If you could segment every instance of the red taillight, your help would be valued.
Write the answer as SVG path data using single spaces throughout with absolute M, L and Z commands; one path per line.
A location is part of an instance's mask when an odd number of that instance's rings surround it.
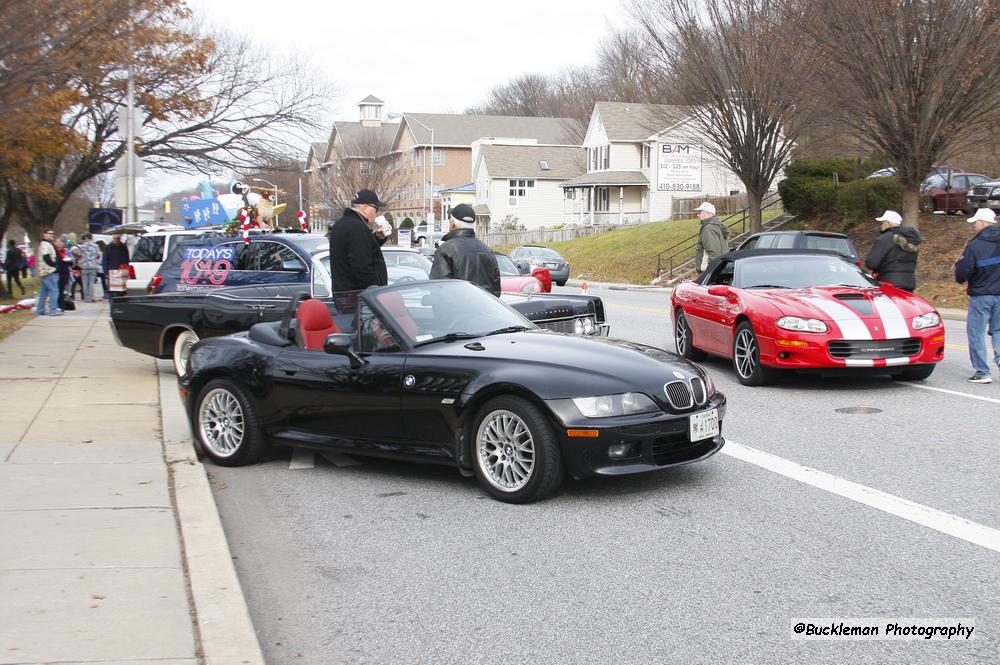
M 134 268 L 132 265 L 128 265 L 129 277 L 129 279 L 136 279 L 136 273 Z
M 151 280 L 147 288 L 147 293 L 152 294 L 156 293 L 163 280 L 162 275 L 156 274 Z

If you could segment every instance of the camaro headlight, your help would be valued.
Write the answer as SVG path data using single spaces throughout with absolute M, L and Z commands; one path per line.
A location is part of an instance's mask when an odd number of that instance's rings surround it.
M 828 331 L 828 327 L 826 323 L 817 319 L 807 319 L 791 316 L 788 316 L 777 319 L 776 324 L 779 328 L 792 331 L 818 333 L 824 333 Z
M 574 404 L 585 417 L 594 418 L 618 416 L 654 412 L 659 410 L 649 397 L 642 393 L 629 392 L 623 394 L 573 398 Z
M 935 312 L 931 312 L 915 317 L 912 322 L 912 326 L 916 330 L 933 327 L 941 324 L 940 316 Z

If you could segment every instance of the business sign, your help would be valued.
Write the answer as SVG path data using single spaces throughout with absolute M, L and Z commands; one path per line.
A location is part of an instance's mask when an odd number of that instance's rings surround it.
M 666 192 L 702 192 L 702 148 L 701 144 L 685 143 L 659 143 L 657 147 L 658 160 L 656 190 Z
M 412 229 L 399 229 L 397 232 L 397 245 L 402 248 L 410 248 L 412 243 Z
M 182 219 L 184 228 L 197 228 L 205 226 L 222 226 L 230 221 L 228 214 L 220 201 L 216 199 L 200 200 L 195 199 L 182 201 Z

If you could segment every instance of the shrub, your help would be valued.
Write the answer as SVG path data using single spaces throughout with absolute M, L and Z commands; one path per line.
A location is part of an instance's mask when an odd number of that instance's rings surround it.
M 790 162 L 786 168 L 785 173 L 787 178 L 810 177 L 823 177 L 832 179 L 834 173 L 838 173 L 838 179 L 842 183 L 864 178 L 887 165 L 884 159 L 870 159 L 860 162 L 854 157 L 834 157 L 823 159 L 800 159 Z
M 399 226 L 399 229 L 413 229 L 414 225 L 413 220 L 408 216 L 402 220 Z
M 841 185 L 837 193 L 836 209 L 838 214 L 849 220 L 856 221 L 867 219 L 872 219 L 888 209 L 900 210 L 902 203 L 902 189 L 899 179 L 895 177 L 884 177 L 880 178 L 857 180 Z
M 787 178 L 779 183 L 778 188 L 787 211 L 805 218 L 814 217 L 818 215 L 828 213 L 835 209 L 837 198 L 836 190 L 831 177 L 806 177 L 798 176 Z

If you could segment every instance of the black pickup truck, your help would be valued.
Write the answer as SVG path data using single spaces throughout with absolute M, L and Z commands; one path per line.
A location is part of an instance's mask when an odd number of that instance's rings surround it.
M 281 320 L 295 295 L 311 292 L 308 282 L 240 286 L 204 291 L 186 291 L 116 298 L 111 305 L 111 326 L 119 344 L 144 354 L 164 359 L 172 357 L 179 376 L 184 374 L 191 347 L 201 339 L 248 330 L 254 323 Z M 607 336 L 609 331 L 603 301 L 599 296 L 580 295 L 526 294 L 503 293 L 501 299 L 537 325 L 558 332 Z M 322 298 L 327 294 L 319 293 L 315 296 Z

